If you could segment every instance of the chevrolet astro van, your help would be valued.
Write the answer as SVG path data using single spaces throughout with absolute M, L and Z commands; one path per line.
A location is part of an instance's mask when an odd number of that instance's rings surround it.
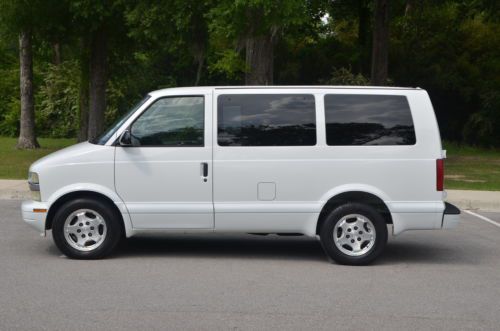
M 443 178 L 445 152 L 442 148 L 439 129 L 428 93 L 420 88 L 397 88 L 328 86 L 274 87 L 196 87 L 164 89 L 150 93 L 100 137 L 58 151 L 37 161 L 31 166 L 28 180 L 33 199 L 22 203 L 22 217 L 43 235 L 50 229 L 56 246 L 69 258 L 92 259 L 105 257 L 113 251 L 120 239 L 141 233 L 163 231 L 179 233 L 198 232 L 304 235 L 319 238 L 328 257 L 341 264 L 359 265 L 370 263 L 383 252 L 390 228 L 394 236 L 408 230 L 452 228 L 459 222 L 460 209 L 444 201 Z

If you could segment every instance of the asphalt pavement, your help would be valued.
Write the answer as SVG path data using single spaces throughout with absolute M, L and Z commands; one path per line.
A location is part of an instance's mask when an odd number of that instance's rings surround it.
M 241 235 L 159 235 L 128 239 L 112 258 L 96 261 L 79 261 L 67 259 L 57 250 L 50 237 L 42 238 L 20 219 L 20 201 L 0 200 L 0 330 L 84 330 L 166 330 L 333 330 L 427 329 L 454 330 L 500 330 L 500 228 L 464 212 L 458 229 L 409 232 L 390 238 L 386 251 L 374 265 L 363 267 L 341 266 L 328 262 L 318 242 L 312 238 Z M 500 223 L 500 213 L 484 213 L 490 219 Z

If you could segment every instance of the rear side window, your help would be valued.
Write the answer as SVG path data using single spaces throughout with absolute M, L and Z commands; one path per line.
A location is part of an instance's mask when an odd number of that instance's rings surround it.
M 384 95 L 347 95 L 331 94 L 325 96 L 326 137 L 328 145 L 334 146 L 357 145 L 412 145 L 416 143 L 414 127 L 409 105 L 406 96 Z
M 252 94 L 232 95 L 219 95 L 218 100 L 218 145 L 223 146 L 310 146 L 316 144 L 316 132 L 315 101 L 313 95 L 299 94 Z

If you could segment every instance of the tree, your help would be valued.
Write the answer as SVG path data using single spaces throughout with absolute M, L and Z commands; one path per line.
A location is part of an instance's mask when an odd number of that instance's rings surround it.
M 24 149 L 29 149 L 38 148 L 39 146 L 35 133 L 35 120 L 33 74 L 33 62 L 32 31 L 37 25 L 39 17 L 35 15 L 36 9 L 40 4 L 37 0 L 32 3 L 24 1 L 10 1 L 6 0 L 0 2 L 0 17 L 4 34 L 12 36 L 17 34 L 19 39 L 20 87 L 20 128 L 17 148 Z
M 157 1 L 145 0 L 127 1 L 126 17 L 130 35 L 134 38 L 137 53 L 148 53 L 149 59 L 156 57 L 156 61 L 165 62 L 168 58 L 171 62 L 171 68 L 180 69 L 185 77 L 178 83 L 182 83 L 196 86 L 200 84 L 205 66 L 208 49 L 208 32 L 207 21 L 205 16 L 212 4 L 212 0 L 161 0 Z
M 100 135 L 104 129 L 104 118 L 106 107 L 107 66 L 107 61 L 108 43 L 106 22 L 101 22 L 101 24 L 93 31 L 90 52 L 90 70 L 89 105 L 88 128 L 88 139 L 93 139 Z
M 237 50 L 245 49 L 245 85 L 272 85 L 274 80 L 274 47 L 278 37 L 290 26 L 299 25 L 310 19 L 306 2 L 299 0 L 276 1 L 254 0 L 243 0 L 239 1 L 225 0 L 218 3 L 209 13 L 211 20 L 210 29 L 213 34 L 219 35 L 227 38 L 235 44 Z
M 357 0 L 358 8 L 358 46 L 360 50 L 359 67 L 359 71 L 364 71 L 364 69 L 368 67 L 369 63 L 369 45 L 367 48 L 368 43 L 370 16 L 370 11 L 367 0 Z
M 20 128 L 20 133 L 17 145 L 16 147 L 22 149 L 32 149 L 40 147 L 35 134 L 35 115 L 34 102 L 33 79 L 33 62 L 32 39 L 32 35 L 30 30 L 25 29 L 20 32 L 19 37 L 20 78 L 20 97 L 21 105 Z
M 491 146 L 499 144 L 500 102 L 499 62 L 500 56 L 500 2 L 489 0 L 412 0 L 390 1 L 376 0 L 274 0 L 70 0 L 0 0 L 0 135 L 29 137 L 20 141 L 20 147 L 36 146 L 36 134 L 53 137 L 74 136 L 78 130 L 78 140 L 93 138 L 108 124 L 150 90 L 167 87 L 189 85 L 270 84 L 367 84 L 365 77 L 371 76 L 370 84 L 387 85 L 388 65 L 390 61 L 390 79 L 395 85 L 420 86 L 428 90 L 433 102 L 444 139 Z
M 78 33 L 81 39 L 80 45 L 81 49 L 80 54 L 81 69 L 80 106 L 80 130 L 79 139 L 83 140 L 87 139 L 92 140 L 101 134 L 104 129 L 104 125 L 106 106 L 106 91 L 108 80 L 108 73 L 109 37 L 111 30 L 116 29 L 125 24 L 121 19 L 122 11 L 121 2 L 105 1 L 79 0 L 69 2 L 70 9 L 74 20 L 79 25 Z M 88 94 L 88 112 L 86 108 L 87 104 L 84 99 L 87 91 L 87 76 L 89 81 Z M 86 73 L 87 55 L 85 50 L 87 46 L 90 48 L 88 55 L 88 74 Z M 87 135 L 83 130 L 88 122 Z M 85 41 L 87 37 L 89 41 L 88 45 Z
M 17 35 L 19 40 L 20 86 L 20 127 L 17 148 L 26 149 L 31 149 L 39 147 L 35 132 L 35 112 L 33 66 L 33 41 L 35 36 L 40 43 L 44 40 L 56 41 L 56 36 L 62 36 L 61 31 L 64 31 L 64 20 L 67 17 L 64 3 L 57 0 L 40 1 L 42 0 L 20 1 L 13 1 L 5 0 L 0 2 L 0 16 L 2 32 L 6 35 L 11 37 Z M 59 48 L 56 46 L 54 60 L 60 63 L 60 55 Z M 53 42 L 54 45 L 59 43 Z
M 384 85 L 387 83 L 388 73 L 388 61 L 389 27 L 389 15 L 388 0 L 376 0 L 375 5 L 372 53 L 371 80 L 372 85 Z
M 197 1 L 188 7 L 191 12 L 189 23 L 187 31 L 190 37 L 188 42 L 191 46 L 191 51 L 194 59 L 197 64 L 196 76 L 194 84 L 195 86 L 199 86 L 202 76 L 203 68 L 208 46 L 208 28 L 205 16 L 206 9 L 208 8 L 208 4 L 204 2 L 200 5 Z M 185 9 L 188 6 L 184 6 Z
M 245 38 L 245 60 L 247 68 L 245 75 L 245 85 L 273 85 L 274 45 L 280 28 L 276 25 L 271 25 L 265 29 L 259 31 L 265 14 L 263 6 L 247 7 L 246 16 L 246 21 L 249 22 Z
M 371 68 L 371 43 L 370 39 L 372 27 L 372 7 L 371 5 L 373 1 L 369 0 L 338 0 L 329 2 L 328 12 L 331 19 L 329 23 L 331 29 L 335 31 L 335 35 L 334 41 L 348 37 L 352 43 L 353 50 L 351 55 L 350 62 L 347 66 L 352 68 L 354 71 L 363 75 L 369 75 Z M 349 33 L 343 33 L 339 35 L 339 29 L 345 29 L 345 25 L 349 27 Z M 335 63 L 334 66 L 337 68 L 347 64 Z
M 78 130 L 77 139 L 80 142 L 88 140 L 89 109 L 89 63 L 88 38 L 84 37 L 81 37 L 79 43 L 80 50 L 79 55 L 80 74 L 79 89 L 79 100 L 78 109 L 79 126 Z

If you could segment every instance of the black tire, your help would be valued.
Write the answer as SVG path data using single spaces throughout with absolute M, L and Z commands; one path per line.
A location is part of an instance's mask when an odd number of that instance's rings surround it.
M 380 213 L 370 206 L 358 203 L 349 203 L 340 206 L 331 211 L 327 216 L 320 229 L 320 237 L 323 248 L 328 256 L 337 263 L 348 265 L 365 265 L 374 261 L 383 251 L 387 242 L 388 235 L 386 222 Z M 343 217 L 353 214 L 358 214 L 368 219 L 373 225 L 375 233 L 375 240 L 364 254 L 357 256 L 349 255 L 341 251 L 336 245 L 334 241 L 334 230 L 337 223 L 341 222 Z M 345 251 L 350 246 L 344 246 Z M 344 234 L 337 233 L 338 237 Z M 353 237 L 351 233 L 351 239 Z
M 88 198 L 79 198 L 67 202 L 58 209 L 54 216 L 52 227 L 52 233 L 53 239 L 56 245 L 63 254 L 70 258 L 77 259 L 99 259 L 108 256 L 118 244 L 122 236 L 123 230 L 121 222 L 121 217 L 112 205 L 106 202 Z M 106 234 L 101 244 L 94 249 L 87 251 L 82 251 L 75 248 L 70 245 L 64 235 L 64 225 L 66 220 L 71 214 L 80 209 L 88 209 L 97 212 L 104 220 L 106 227 Z

